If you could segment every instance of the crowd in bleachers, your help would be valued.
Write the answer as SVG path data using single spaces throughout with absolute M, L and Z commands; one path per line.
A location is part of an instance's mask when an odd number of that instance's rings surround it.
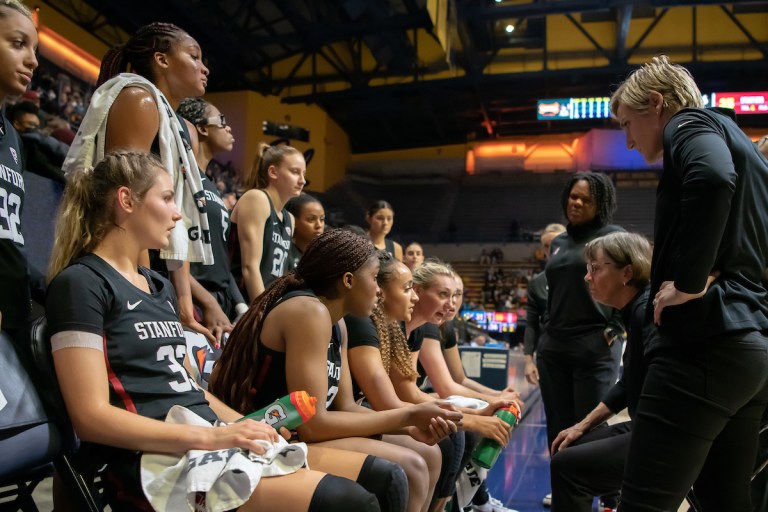
M 181 28 L 167 23 L 149 23 L 104 56 L 96 90 L 52 69 L 41 70 L 36 57 L 37 33 L 29 10 L 15 0 L 0 2 L 0 41 L 19 35 L 12 48 L 0 47 L 0 97 L 9 107 L 0 137 L 2 173 L 0 305 L 3 333 L 19 353 L 18 370 L 30 356 L 28 335 L 32 298 L 44 305 L 47 326 L 36 332 L 36 343 L 49 344 L 67 421 L 82 445 L 52 450 L 78 459 L 70 468 L 88 481 L 79 490 L 87 497 L 98 467 L 105 501 L 115 510 L 269 509 L 279 500 L 281 510 L 461 511 L 508 512 L 512 510 L 489 494 L 484 476 L 520 418 L 520 393 L 508 386 L 494 390 L 466 376 L 457 353 L 461 335 L 480 346 L 487 337 L 455 321 L 466 292 L 459 270 L 431 257 L 417 243 L 401 244 L 392 237 L 396 221 L 406 242 L 438 228 L 451 239 L 528 240 L 541 220 L 568 219 L 563 233 L 545 228 L 538 257 L 544 271 L 507 265 L 501 248 L 480 254 L 483 283 L 480 309 L 526 313 L 539 330 L 525 342 L 526 377 L 540 385 L 553 461 L 554 511 L 588 508 L 597 494 L 610 510 L 620 489 L 623 511 L 639 510 L 646 499 L 666 511 L 692 487 L 712 510 L 722 510 L 723 498 L 707 492 L 717 471 L 697 477 L 711 447 L 716 466 L 751 470 L 755 446 L 731 455 L 719 440 L 757 439 L 758 415 L 765 409 L 768 363 L 752 356 L 765 347 L 768 313 L 760 280 L 766 263 L 756 257 L 739 263 L 746 282 L 730 278 L 736 251 L 768 252 L 760 191 L 768 191 L 768 164 L 731 122 L 688 108 L 689 121 L 724 130 L 747 165 L 733 187 L 705 186 L 715 217 L 697 218 L 690 231 L 727 219 L 731 228 L 751 222 L 752 230 L 722 229 L 729 251 L 719 254 L 719 241 L 699 240 L 711 262 L 676 245 L 678 215 L 672 194 L 659 200 L 671 219 L 652 277 L 648 240 L 613 223 L 618 200 L 613 178 L 597 171 L 561 175 L 540 186 L 506 188 L 482 181 L 456 191 L 450 183 L 387 187 L 358 181 L 347 227 L 329 228 L 323 202 L 306 194 L 307 160 L 291 143 L 260 144 L 253 166 L 239 171 L 213 158 L 232 150 L 235 139 L 223 113 L 203 99 L 209 76 L 198 42 Z M 65 182 L 47 280 L 28 264 L 21 220 L 25 169 Z M 725 408 L 705 399 L 687 402 L 689 377 L 675 370 L 684 364 L 693 375 L 711 355 L 732 373 L 717 375 L 724 390 L 737 367 L 743 380 Z M 673 89 L 669 101 L 655 91 L 648 93 L 651 114 L 633 106 L 619 89 L 612 101 L 615 116 L 642 124 L 651 116 L 672 116 L 685 106 Z M 709 322 L 723 343 L 699 344 L 685 352 L 660 349 L 653 369 L 644 364 L 644 343 L 667 343 L 695 324 Z M 599 479 L 605 439 L 586 434 L 623 407 L 644 412 L 613 441 L 610 461 L 622 469 Z M 638 137 L 638 149 L 656 159 L 663 148 L 658 119 Z M 45 459 L 5 461 L 3 477 L 23 476 Z M 645 378 L 664 396 L 662 410 L 639 397 Z M 728 499 L 748 505 L 744 478 L 726 488 Z M 458 205 L 447 212 L 425 206 L 426 197 Z M 624 374 L 616 384 L 624 338 L 630 339 Z M 686 74 L 662 59 L 653 62 L 667 74 Z M 590 470 L 572 472 L 562 449 L 567 453 Z M 727 299 L 706 293 L 728 279 Z M 106 108 L 89 99 L 102 93 L 115 95 Z M 24 442 L 52 446 L 45 431 Z M 491 223 L 488 205 L 511 222 Z M 665 451 L 679 444 L 686 449 L 671 461 Z M 738 190 L 732 211 L 723 190 Z M 675 415 L 674 433 L 664 426 L 665 415 Z M 56 509 L 74 496 L 63 488 Z M 703 315 L 701 296 L 718 315 Z M 49 423 L 42 403 L 36 425 Z M 689 265 L 679 270 L 673 262 L 687 256 Z M 733 416 L 739 420 L 733 433 L 726 426 Z M 696 454 L 699 466 L 684 476 Z M 674 193 L 688 185 L 666 183 Z M 644 448 L 629 452 L 630 440 Z M 28 145 L 35 153 L 18 155 Z

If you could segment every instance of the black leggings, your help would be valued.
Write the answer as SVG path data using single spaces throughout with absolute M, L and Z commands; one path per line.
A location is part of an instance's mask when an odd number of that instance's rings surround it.
M 621 486 L 631 434 L 631 422 L 627 421 L 610 426 L 598 427 L 586 434 L 571 445 L 555 453 L 550 461 L 550 468 L 552 491 L 552 512 L 591 512 L 594 496 L 617 492 Z
M 638 406 L 630 444 L 619 508 L 622 512 L 644 511 L 663 512 L 677 509 L 692 485 L 704 511 L 751 512 L 750 479 L 756 456 L 759 424 L 768 399 L 768 339 L 755 332 L 714 340 L 687 340 L 699 342 L 684 345 L 691 348 L 662 348 L 651 355 L 648 371 Z
M 540 339 L 537 349 L 537 366 L 539 371 L 541 396 L 545 411 L 548 446 L 550 446 L 560 431 L 570 427 L 583 418 L 596 406 L 617 380 L 621 350 L 620 344 L 615 343 L 609 348 L 601 329 L 585 335 L 565 340 L 559 340 L 544 332 Z

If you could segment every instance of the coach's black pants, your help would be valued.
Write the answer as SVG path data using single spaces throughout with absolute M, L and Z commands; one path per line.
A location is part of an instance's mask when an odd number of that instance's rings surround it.
M 537 349 L 537 362 L 542 400 L 545 408 L 548 443 L 549 447 L 560 431 L 573 425 L 582 419 L 594 409 L 617 380 L 621 347 L 618 342 L 609 347 L 601 330 L 581 337 L 564 340 L 559 340 L 552 337 L 545 331 L 540 340 Z
M 552 512 L 591 512 L 594 497 L 609 494 L 616 493 L 621 487 L 631 432 L 631 422 L 628 421 L 609 426 L 598 427 L 582 437 L 578 441 L 553 455 L 550 466 L 552 493 Z
M 666 512 L 676 510 L 695 481 L 695 493 L 705 511 L 751 512 L 750 479 L 755 460 L 760 420 L 768 398 L 766 383 L 768 379 L 768 340 L 759 333 L 750 333 L 706 342 L 691 340 L 684 346 L 692 348 L 658 349 L 651 357 L 633 428 L 622 490 L 620 510 L 624 512 L 643 511 Z

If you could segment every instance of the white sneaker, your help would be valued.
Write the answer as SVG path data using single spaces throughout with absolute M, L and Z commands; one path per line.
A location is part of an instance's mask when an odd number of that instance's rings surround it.
M 517 512 L 517 510 L 506 507 L 496 498 L 490 497 L 489 501 L 484 504 L 480 505 L 472 504 L 471 510 L 475 512 Z
M 552 493 L 548 493 L 542 500 L 542 505 L 545 507 L 551 507 L 552 495 Z

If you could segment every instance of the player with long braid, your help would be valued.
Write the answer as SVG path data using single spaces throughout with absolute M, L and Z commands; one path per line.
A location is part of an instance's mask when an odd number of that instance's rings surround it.
M 231 406 L 244 413 L 252 411 L 292 391 L 305 390 L 311 395 L 324 398 L 318 402 L 315 418 L 298 428 L 299 439 L 310 444 L 310 462 L 313 446 L 336 447 L 376 456 L 402 465 L 408 477 L 408 511 L 425 510 L 431 490 L 425 477 L 427 467 L 423 458 L 413 450 L 371 438 L 383 434 L 408 434 L 418 440 L 433 443 L 457 427 L 451 420 L 459 421 L 461 415 L 436 403 L 424 404 L 377 413 L 354 403 L 347 360 L 345 314 L 368 316 L 376 303 L 379 289 L 375 281 L 379 266 L 373 245 L 365 238 L 344 230 L 330 230 L 320 235 L 309 244 L 296 270 L 274 281 L 252 305 L 234 329 L 211 378 L 210 388 Z M 402 489 L 395 486 L 384 486 L 361 470 L 357 480 L 376 492 L 382 502 L 403 501 Z M 360 468 L 360 463 L 338 459 L 316 461 L 313 467 L 333 473 L 342 467 L 346 472 Z

